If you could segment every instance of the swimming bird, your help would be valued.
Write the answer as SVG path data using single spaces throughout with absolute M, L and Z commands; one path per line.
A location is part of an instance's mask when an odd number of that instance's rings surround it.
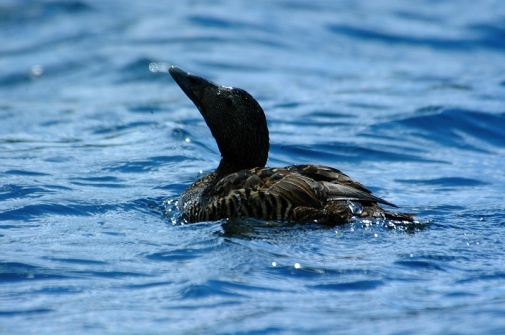
M 221 160 L 216 170 L 196 181 L 184 191 L 179 200 L 178 205 L 184 220 L 189 223 L 237 217 L 251 217 L 264 220 L 292 221 L 302 223 L 316 222 L 327 225 L 347 224 L 353 217 L 412 221 L 412 215 L 392 213 L 381 208 L 378 204 L 398 207 L 393 204 L 374 195 L 365 187 L 337 169 L 319 165 L 295 165 L 278 168 L 265 167 L 269 150 L 269 132 L 264 111 L 257 101 L 245 90 L 238 88 L 218 85 L 206 79 L 184 71 L 180 67 L 170 66 L 169 72 L 175 81 L 199 110 L 217 143 L 221 156 Z

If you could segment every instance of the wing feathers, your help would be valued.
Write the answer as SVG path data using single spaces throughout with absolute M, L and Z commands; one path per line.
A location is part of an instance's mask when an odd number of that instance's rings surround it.
M 341 185 L 327 182 L 322 181 L 324 182 L 320 182 L 327 191 L 327 201 L 346 200 L 362 201 L 371 202 L 375 202 L 385 204 L 393 207 L 397 207 L 397 206 L 368 192 L 365 192 L 345 185 Z
M 203 208 L 196 209 L 204 219 L 215 219 L 233 216 L 253 216 L 258 218 L 269 219 L 287 220 L 308 215 L 312 217 L 327 217 L 333 220 L 341 216 L 344 221 L 343 208 L 349 208 L 345 203 L 340 205 L 336 203 L 349 200 L 361 202 L 365 205 L 379 207 L 374 204 L 379 203 L 395 207 L 395 205 L 374 195 L 360 183 L 356 182 L 338 170 L 329 167 L 316 165 L 296 165 L 283 168 L 256 168 L 248 170 L 244 170 L 225 176 L 219 180 L 204 193 L 207 201 Z

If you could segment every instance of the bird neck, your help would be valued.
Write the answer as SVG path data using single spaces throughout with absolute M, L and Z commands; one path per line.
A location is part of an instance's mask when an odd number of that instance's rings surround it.
M 264 151 L 258 151 L 254 152 L 244 149 L 241 155 L 234 156 L 232 159 L 226 156 L 223 156 L 218 167 L 216 171 L 218 175 L 227 175 L 241 170 L 254 168 L 257 167 L 264 167 L 268 158 L 268 148 Z

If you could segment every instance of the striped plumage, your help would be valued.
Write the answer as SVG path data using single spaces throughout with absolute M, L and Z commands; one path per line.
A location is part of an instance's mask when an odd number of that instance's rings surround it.
M 379 207 L 378 203 L 396 207 L 395 205 L 373 195 L 369 190 L 340 171 L 330 167 L 315 165 L 295 165 L 282 168 L 272 168 L 264 167 L 268 156 L 269 141 L 267 125 L 263 110 L 253 97 L 241 89 L 217 85 L 203 78 L 187 73 L 176 67 L 172 67 L 168 70 L 178 84 L 199 109 L 217 142 L 222 158 L 219 166 L 215 171 L 199 179 L 180 196 L 179 205 L 183 218 L 188 222 L 212 221 L 232 217 L 253 217 L 258 219 L 303 222 L 317 222 L 325 224 L 340 224 L 349 222 L 352 217 L 373 218 L 412 221 L 412 215 L 390 213 Z

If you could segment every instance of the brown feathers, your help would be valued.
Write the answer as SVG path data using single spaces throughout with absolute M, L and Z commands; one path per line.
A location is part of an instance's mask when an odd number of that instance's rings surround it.
M 219 179 L 215 184 L 207 188 L 198 201 L 186 212 L 182 206 L 184 216 L 189 222 L 208 221 L 231 217 L 252 217 L 265 220 L 278 220 L 304 222 L 318 222 L 326 224 L 340 224 L 348 222 L 353 215 L 362 217 L 395 219 L 397 215 L 383 211 L 376 203 L 383 203 L 394 206 L 384 200 L 374 196 L 371 192 L 339 171 L 329 167 L 314 165 L 297 165 L 283 168 L 257 168 L 236 172 Z M 360 211 L 354 210 L 351 202 L 358 202 Z

